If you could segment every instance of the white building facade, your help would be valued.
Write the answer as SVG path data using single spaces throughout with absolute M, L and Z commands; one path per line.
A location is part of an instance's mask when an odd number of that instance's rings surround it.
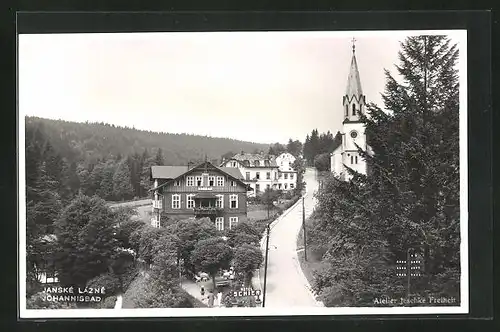
M 293 168 L 293 164 L 296 159 L 292 154 L 285 152 L 276 157 L 276 163 L 278 166 L 278 180 L 277 185 L 275 189 L 286 191 L 292 190 L 296 188 L 297 180 L 297 171 Z
M 348 173 L 346 166 L 362 174 L 366 174 L 367 170 L 366 162 L 359 152 L 358 147 L 365 151 L 370 148 L 367 145 L 365 130 L 365 124 L 359 117 L 366 112 L 366 98 L 362 91 L 361 82 L 355 52 L 355 47 L 353 44 L 353 51 L 347 84 L 346 92 L 343 98 L 342 102 L 344 117 L 341 130 L 342 142 L 331 154 L 331 171 L 342 179 L 348 181 L 353 176 Z
M 284 153 L 277 157 L 272 155 L 243 153 L 243 152 L 223 162 L 220 167 L 234 167 L 239 169 L 243 176 L 244 182 L 250 186 L 253 190 L 248 192 L 248 196 L 251 197 L 261 194 L 267 189 L 272 189 L 286 191 L 296 189 L 297 173 L 293 168 L 294 156 L 288 153 Z

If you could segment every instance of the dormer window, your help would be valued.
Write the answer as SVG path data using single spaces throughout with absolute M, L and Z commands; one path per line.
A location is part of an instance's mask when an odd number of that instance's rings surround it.
M 259 160 L 255 160 L 254 162 L 254 166 L 258 167 L 259 165 L 260 167 L 260 161 Z
M 270 166 L 270 161 L 269 160 L 265 160 L 264 162 L 265 166 L 268 166 L 266 167 Z
M 245 166 L 250 166 L 250 161 L 248 160 L 244 160 L 243 162 Z

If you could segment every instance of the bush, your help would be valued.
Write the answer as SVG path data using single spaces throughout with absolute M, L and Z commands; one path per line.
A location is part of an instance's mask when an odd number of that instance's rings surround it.
M 46 297 L 48 294 L 42 291 L 37 293 L 36 293 L 27 299 L 26 306 L 27 309 L 72 309 L 77 308 L 75 303 L 60 302 L 54 301 L 49 301 Z
M 86 287 L 99 288 L 105 287 L 105 296 L 109 296 L 114 295 L 121 290 L 121 284 L 119 278 L 115 274 L 109 273 L 105 273 L 93 278 L 87 282 Z
M 119 278 L 121 282 L 121 288 L 123 292 L 125 292 L 136 277 L 138 276 L 139 272 L 139 268 L 135 265 L 131 265 L 127 267 L 123 273 L 119 275 Z

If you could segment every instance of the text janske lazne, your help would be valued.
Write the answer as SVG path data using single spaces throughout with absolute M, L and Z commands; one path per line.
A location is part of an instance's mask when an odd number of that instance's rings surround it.
M 86 287 L 82 288 L 78 287 L 79 288 L 69 287 L 45 287 L 44 290 L 45 293 L 58 294 L 79 294 L 86 295 L 101 294 L 99 295 L 105 294 L 105 287 Z

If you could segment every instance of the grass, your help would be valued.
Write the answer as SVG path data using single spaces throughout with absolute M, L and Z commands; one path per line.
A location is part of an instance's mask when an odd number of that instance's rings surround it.
M 137 299 L 145 288 L 148 282 L 148 278 L 146 274 L 138 274 L 136 278 L 132 282 L 122 297 L 123 302 L 122 303 L 122 308 L 136 308 L 135 304 Z
M 261 220 L 266 219 L 268 218 L 268 214 L 267 207 L 264 205 L 259 204 L 257 205 L 249 205 L 248 208 L 247 212 L 247 216 L 249 220 Z M 269 210 L 269 216 L 270 218 L 277 214 L 278 210 L 275 208 Z
M 312 251 L 310 245 L 310 240 L 306 237 L 307 255 L 307 262 L 305 259 L 305 254 L 304 250 L 298 251 L 298 257 L 301 268 L 308 282 L 311 286 L 314 285 L 314 271 L 321 267 L 321 259 L 316 252 Z M 297 248 L 304 249 L 304 233 L 303 229 L 301 229 L 297 238 Z M 312 218 L 308 218 L 306 221 L 306 228 L 312 226 Z

